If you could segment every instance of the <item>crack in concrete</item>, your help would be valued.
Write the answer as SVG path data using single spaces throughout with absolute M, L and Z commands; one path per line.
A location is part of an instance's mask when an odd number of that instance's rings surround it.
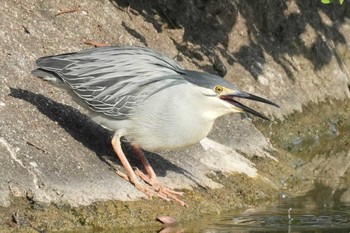
M 36 189 L 39 189 L 38 180 L 38 179 L 37 175 L 33 171 L 23 164 L 23 162 L 19 159 L 18 159 L 15 151 L 7 141 L 2 137 L 0 137 L 0 143 L 6 148 L 10 155 L 13 160 L 23 168 L 29 172 L 33 177 L 33 183 Z

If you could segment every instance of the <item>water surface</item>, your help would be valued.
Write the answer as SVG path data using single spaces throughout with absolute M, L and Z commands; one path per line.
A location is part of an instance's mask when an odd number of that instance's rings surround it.
M 222 216 L 215 222 L 207 225 L 201 229 L 198 229 L 198 232 L 210 232 L 214 233 L 233 232 L 247 233 L 250 232 L 298 232 L 302 233 L 321 232 L 327 232 L 350 233 L 350 203 L 344 204 L 323 203 L 322 206 L 317 203 L 311 203 L 306 196 L 303 198 L 299 198 L 281 201 L 278 205 L 261 209 L 251 209 L 238 213 L 228 213 Z M 184 228 L 184 232 L 189 232 L 192 230 Z

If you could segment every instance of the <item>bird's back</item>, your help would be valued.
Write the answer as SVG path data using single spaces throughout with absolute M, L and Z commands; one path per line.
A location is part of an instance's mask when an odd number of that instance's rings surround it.
M 178 64 L 173 60 L 160 53 L 147 48 L 131 46 L 116 46 L 96 48 L 75 53 L 71 53 L 45 57 L 37 59 L 37 64 L 39 68 L 32 73 L 56 84 L 64 83 L 70 89 L 94 111 L 119 120 L 128 118 L 131 113 L 132 106 L 143 99 L 147 98 L 154 93 L 163 89 L 170 85 L 174 85 L 185 82 L 182 76 L 186 71 Z M 157 86 L 157 90 L 147 89 L 153 83 L 160 83 L 165 79 L 172 80 Z

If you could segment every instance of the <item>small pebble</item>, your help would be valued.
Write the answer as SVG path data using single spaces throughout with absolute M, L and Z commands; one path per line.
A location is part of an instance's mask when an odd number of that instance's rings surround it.
M 38 166 L 39 165 L 35 162 L 31 162 L 29 163 L 32 167 L 37 168 Z
M 158 219 L 157 220 L 164 224 L 174 224 L 176 223 L 176 219 L 173 218 L 168 216 L 160 216 L 156 218 Z

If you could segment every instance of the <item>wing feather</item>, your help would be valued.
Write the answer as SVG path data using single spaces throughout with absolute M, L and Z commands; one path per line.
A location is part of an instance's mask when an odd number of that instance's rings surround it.
M 160 53 L 147 48 L 131 46 L 123 46 L 121 47 L 102 47 L 79 52 L 41 58 L 37 60 L 37 64 L 41 70 L 45 70 L 56 74 L 82 99 L 86 102 L 93 111 L 100 112 L 111 117 L 118 119 L 125 119 L 129 117 L 132 112 L 133 107 L 151 95 L 170 86 L 186 82 L 182 75 L 186 74 L 185 70 L 173 60 Z

